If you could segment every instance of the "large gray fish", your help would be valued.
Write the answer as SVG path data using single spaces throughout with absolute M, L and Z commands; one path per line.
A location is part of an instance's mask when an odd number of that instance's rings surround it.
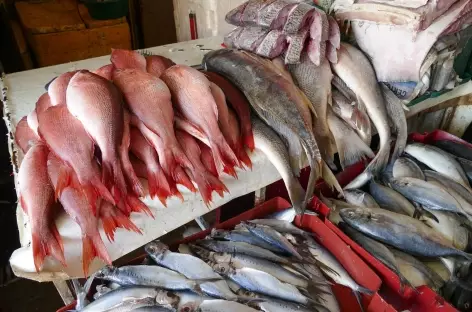
M 338 53 L 338 62 L 332 65 L 333 70 L 357 96 L 357 98 L 361 100 L 365 106 L 368 114 L 379 134 L 380 140 L 380 148 L 376 156 L 371 162 L 364 172 L 366 174 L 361 174 L 354 182 L 345 188 L 352 188 L 352 185 L 357 186 L 367 183 L 374 174 L 382 171 L 388 163 L 390 151 L 390 140 L 391 134 L 388 121 L 387 110 L 385 106 L 383 96 L 378 84 L 375 72 L 367 57 L 358 49 L 346 43 L 342 43 Z
M 352 227 L 365 234 L 375 239 L 405 251 L 413 255 L 428 257 L 460 256 L 472 261 L 472 255 L 459 250 L 453 247 L 448 240 L 443 237 L 443 235 L 432 229 L 420 221 L 407 216 L 388 211 L 380 208 L 372 208 L 352 209 L 348 208 L 341 211 L 340 214 L 343 220 Z
M 469 181 L 469 183 L 472 183 L 472 161 L 469 160 L 464 158 L 456 157 L 454 158 L 459 162 L 467 177 Z
M 197 245 L 204 247 L 215 252 L 234 253 L 239 253 L 264 259 L 278 263 L 291 264 L 291 259 L 279 256 L 274 253 L 270 251 L 257 246 L 242 242 L 220 241 L 207 239 L 196 241 Z
M 369 191 L 372 196 L 381 208 L 389 210 L 398 213 L 404 214 L 413 217 L 415 210 L 415 208 L 412 203 L 399 193 L 391 188 L 384 186 L 378 183 L 373 179 L 369 185 Z
M 313 133 L 311 115 L 308 108 L 311 104 L 304 94 L 289 80 L 280 71 L 272 62 L 247 52 L 225 49 L 212 51 L 205 55 L 202 64 L 206 70 L 218 72 L 230 80 L 245 94 L 253 108 L 262 120 L 270 126 L 287 141 L 291 158 L 299 161 L 302 153 L 299 147 L 299 141 L 307 155 L 311 170 L 303 207 L 312 196 L 317 178 L 321 176 L 330 184 L 340 189 L 338 182 L 323 160 Z M 292 169 L 294 168 L 292 160 Z
M 204 300 L 200 305 L 198 309 L 199 312 L 229 312 L 227 311 L 236 312 L 255 312 L 259 311 L 240 303 L 229 301 L 219 299 L 217 300 Z
M 321 195 L 320 199 L 324 204 L 330 208 L 330 212 L 328 218 L 331 222 L 335 224 L 339 224 L 342 220 L 339 214 L 339 211 L 345 208 L 359 208 L 359 206 L 350 204 L 344 201 L 336 199 L 331 198 L 327 198 Z
M 327 113 L 328 103 L 331 104 L 331 86 L 332 74 L 329 61 L 324 56 L 319 66 L 316 66 L 310 59 L 306 52 L 301 55 L 301 63 L 287 66 L 295 83 L 307 97 L 311 103 L 314 110 L 315 118 L 313 124 L 313 129 L 315 137 L 324 160 L 329 163 L 333 163 L 333 159 L 336 149 L 332 140 L 326 117 Z
M 445 175 L 449 177 L 459 183 L 467 187 L 470 187 L 465 173 L 460 164 L 449 154 L 436 147 L 419 143 L 415 143 L 411 144 L 408 144 L 405 150 L 406 153 L 425 164 L 432 169 Z
M 379 242 L 369 237 L 358 231 L 343 222 L 339 224 L 339 228 L 357 243 L 391 270 L 396 274 L 397 274 L 403 284 L 409 284 L 408 280 L 402 275 L 400 270 L 396 262 L 395 257 L 391 251 L 386 246 Z
M 404 105 L 400 99 L 383 83 L 380 83 L 380 87 L 383 94 L 388 115 L 393 125 L 394 132 L 396 135 L 396 140 L 394 150 L 390 161 L 394 162 L 403 152 L 407 143 L 408 136 L 406 116 L 404 110 Z
M 277 231 L 281 233 L 289 233 L 302 236 L 311 236 L 311 234 L 301 229 L 294 225 L 290 222 L 281 220 L 269 219 L 254 219 L 247 221 L 250 223 L 269 226 L 273 228 Z
M 345 198 L 348 203 L 357 206 L 364 207 L 375 208 L 379 207 L 378 203 L 375 200 L 371 195 L 361 190 L 349 189 L 351 190 L 345 190 Z
M 419 179 L 411 178 L 402 178 L 398 179 L 392 179 L 390 182 L 391 187 L 408 199 L 422 205 L 426 208 L 437 210 L 441 210 L 464 214 L 463 209 L 457 200 L 449 193 L 439 186 Z
M 246 227 L 251 233 L 267 242 L 272 245 L 276 246 L 292 256 L 302 260 L 303 258 L 298 252 L 294 246 L 280 233 L 271 227 L 264 225 L 257 224 L 251 223 L 242 223 L 244 227 Z
M 210 236 L 214 239 L 221 240 L 226 240 L 234 242 L 242 242 L 257 246 L 277 253 L 284 253 L 284 250 L 270 244 L 264 240 L 252 234 L 247 230 L 239 230 L 228 231 L 224 230 L 212 229 Z
M 399 157 L 395 162 L 393 166 L 392 173 L 394 178 L 398 178 L 407 177 L 415 178 L 423 180 L 425 180 L 425 177 L 423 172 L 419 166 L 412 160 L 408 158 L 404 157 Z
M 360 105 L 353 100 L 350 100 L 344 96 L 341 92 L 337 90 L 332 90 L 332 109 L 335 115 L 344 120 L 350 127 L 354 129 L 367 146 L 370 146 L 371 141 L 372 137 L 371 122 L 368 115 L 364 110 L 360 108 Z
M 342 120 L 336 116 L 330 108 L 328 108 L 327 117 L 329 129 L 334 137 L 341 165 L 344 168 L 359 162 L 368 158 L 374 158 L 375 155 L 367 144 L 359 137 L 357 133 Z
M 412 256 L 392 248 L 391 251 L 395 257 L 396 262 L 400 270 L 405 277 L 413 286 L 417 287 L 423 285 L 427 285 L 437 292 L 440 289 L 444 283 L 441 277 L 423 263 L 417 259 Z
M 126 266 L 118 268 L 108 266 L 100 270 L 96 275 L 97 278 L 117 283 L 124 286 L 137 286 L 135 285 L 157 287 L 170 290 L 190 290 L 198 292 L 201 292 L 199 282 L 193 281 L 178 273 L 168 269 L 157 266 L 137 265 L 133 266 Z
M 269 160 L 275 167 L 281 176 L 288 191 L 289 196 L 293 206 L 297 213 L 300 214 L 303 212 L 303 203 L 305 195 L 305 192 L 290 166 L 290 157 L 286 147 L 278 135 L 269 127 L 256 117 L 252 117 L 252 128 L 254 137 L 255 147 L 263 152 Z
M 139 287 L 121 287 L 108 293 L 107 293 L 85 307 L 81 312 L 111 311 L 115 309 L 122 312 L 133 311 L 138 308 L 147 306 L 158 305 L 170 308 L 176 307 L 179 301 L 179 297 L 165 290 L 149 287 L 137 286 Z
M 231 280 L 247 290 L 263 294 L 284 300 L 295 302 L 306 305 L 312 304 L 313 300 L 305 296 L 294 286 L 290 284 L 281 282 L 273 276 L 265 272 L 250 268 L 235 269 L 230 263 L 217 263 L 213 265 L 215 271 L 230 278 Z
M 438 182 L 442 185 L 448 190 L 451 190 L 456 194 L 450 194 L 452 195 L 458 200 L 464 209 L 469 208 L 465 211 L 469 214 L 472 214 L 472 191 L 470 188 L 466 187 L 459 183 L 440 173 L 434 171 L 428 170 L 424 171 L 427 181 L 431 179 Z M 462 198 L 459 201 L 458 197 L 454 195 L 457 194 Z

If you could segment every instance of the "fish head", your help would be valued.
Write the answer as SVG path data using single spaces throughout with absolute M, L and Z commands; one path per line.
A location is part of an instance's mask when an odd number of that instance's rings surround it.
M 194 312 L 198 311 L 199 303 L 197 302 L 187 302 L 181 306 L 177 309 L 177 312 Z
M 113 266 L 105 266 L 97 272 L 95 273 L 95 277 L 100 279 L 108 276 L 113 276 L 118 270 L 119 269 Z
M 228 231 L 219 229 L 212 229 L 210 234 L 213 239 L 216 239 L 223 240 L 227 237 Z
M 230 263 L 232 258 L 232 255 L 228 253 L 214 253 L 212 256 L 213 260 L 218 263 Z
M 158 256 L 163 255 L 167 250 L 168 252 L 168 246 L 158 241 L 154 241 L 145 245 L 145 252 L 149 254 L 149 255 Z
M 367 223 L 372 219 L 373 215 L 372 211 L 369 209 L 365 208 L 361 207 L 363 208 L 346 208 L 339 211 L 341 217 L 346 223 L 351 224 L 363 224 Z
M 202 247 L 198 246 L 194 244 L 189 244 L 189 249 L 199 257 L 205 260 L 206 260 L 210 259 L 211 255 L 212 252 Z
M 225 276 L 230 275 L 233 271 L 234 270 L 230 263 L 214 263 L 209 265 L 214 269 L 214 271 L 220 274 Z
M 297 237 L 290 233 L 283 233 L 283 235 L 288 241 L 294 245 L 299 245 L 300 241 L 297 238 Z
M 158 289 L 157 292 L 155 299 L 155 303 L 158 305 L 173 307 L 176 307 L 180 301 L 180 297 L 174 293 L 171 292 L 166 290 L 162 290 Z

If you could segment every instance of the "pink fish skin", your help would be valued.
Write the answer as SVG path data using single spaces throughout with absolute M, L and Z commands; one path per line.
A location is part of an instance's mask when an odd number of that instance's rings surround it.
M 27 122 L 27 116 L 24 116 L 16 126 L 15 131 L 15 141 L 16 143 L 20 148 L 24 154 L 26 154 L 30 147 L 38 141 L 40 140 L 39 136 L 37 136 L 29 126 Z
M 177 196 L 183 200 L 183 197 L 177 189 L 176 186 L 176 182 L 183 185 L 193 192 L 197 192 L 193 184 L 180 166 L 176 165 L 174 168 L 172 175 L 166 175 L 173 194 Z M 157 152 L 161 151 L 161 154 L 164 154 L 165 146 L 162 139 L 155 133 L 148 128 L 146 126 L 138 117 L 133 115 L 131 118 L 131 125 L 139 129 L 144 136 L 151 145 L 155 148 Z M 159 155 L 159 161 L 162 167 L 163 163 Z M 179 148 L 181 147 L 176 140 Z M 186 157 L 184 153 L 182 152 L 183 156 Z
M 176 134 L 178 139 L 182 146 L 185 146 L 185 151 L 187 155 L 191 161 L 193 165 L 193 169 L 191 170 L 190 175 L 193 179 L 197 185 L 200 193 L 205 204 L 208 206 L 212 200 L 212 192 L 215 191 L 221 196 L 223 196 L 224 192 L 229 192 L 225 185 L 221 181 L 206 170 L 200 159 L 201 155 L 200 149 L 197 143 L 194 138 L 187 133 L 182 131 L 177 131 Z
M 201 156 L 200 158 L 202 163 L 208 172 L 209 172 L 216 177 L 219 177 L 218 173 L 213 157 L 211 150 L 208 146 L 203 143 L 199 141 L 197 142 L 198 144 L 201 152 Z
M 154 76 L 159 78 L 164 71 L 175 64 L 173 61 L 165 57 L 158 55 L 151 55 L 145 57 L 146 61 L 146 71 Z
M 46 256 L 51 255 L 65 266 L 64 250 L 61 238 L 54 221 L 54 190 L 49 179 L 47 167 L 47 162 L 49 151 L 46 145 L 39 143 L 33 145 L 27 152 L 20 168 L 18 177 L 19 181 L 18 188 L 21 195 L 19 199 L 24 212 L 29 216 L 32 236 L 32 244 L 34 263 L 37 272 L 40 270 Z
M 146 164 L 147 168 L 147 178 L 149 187 L 149 191 L 152 198 L 158 197 L 165 207 L 166 205 L 166 201 L 169 196 L 171 196 L 171 192 L 170 187 L 162 169 L 159 164 L 156 152 L 137 128 L 133 127 L 130 130 L 130 134 L 131 142 L 130 149 L 132 153 Z
M 240 131 L 239 122 L 235 113 L 231 110 L 229 110 L 228 119 L 228 124 L 230 129 L 228 134 L 230 135 L 227 139 L 228 142 L 237 156 L 240 161 L 249 168 L 252 169 L 252 163 L 240 139 Z
M 124 68 L 137 69 L 142 71 L 146 71 L 146 61 L 145 57 L 136 51 L 119 49 L 112 49 L 111 57 L 110 59 L 112 64 L 118 69 L 126 69 Z
M 123 118 L 124 122 L 122 143 L 120 147 L 120 156 L 122 164 L 124 174 L 127 179 L 128 183 L 135 194 L 139 197 L 144 196 L 144 190 L 142 185 L 134 170 L 129 158 L 130 138 L 130 121 L 131 117 L 129 111 L 124 108 L 124 114 Z
M 51 107 L 42 113 L 38 115 L 39 127 L 39 133 L 41 137 L 55 155 L 65 162 L 68 166 L 74 170 L 77 175 L 80 185 L 76 186 L 77 190 L 81 188 L 86 195 L 94 213 L 96 209 L 96 201 L 99 194 L 106 200 L 114 204 L 115 202 L 112 196 L 101 180 L 99 175 L 93 170 L 94 158 L 94 144 L 83 127 L 79 120 L 72 116 L 65 105 Z M 56 196 L 59 197 L 64 187 L 69 185 L 73 182 L 68 171 L 65 171 L 60 177 L 63 187 L 56 188 Z
M 102 157 L 102 171 L 104 184 L 112 188 L 116 202 L 122 196 L 127 194 L 127 188 L 122 169 L 120 157 L 120 148 L 123 138 L 123 127 L 124 123 L 122 99 L 120 92 L 112 83 L 104 78 L 92 73 L 88 71 L 79 71 L 71 80 L 67 89 L 67 107 L 71 113 L 81 122 L 84 128 L 100 149 Z
M 100 218 L 102 222 L 104 231 L 109 241 L 112 242 L 114 241 L 114 236 L 117 228 L 122 228 L 142 235 L 141 230 L 131 221 L 129 217 L 122 213 L 121 210 L 117 209 L 112 205 L 106 201 L 102 201 L 100 209 Z
M 224 170 L 225 166 L 233 167 L 238 164 L 238 160 L 226 141 L 218 126 L 218 112 L 216 104 L 211 94 L 210 83 L 204 74 L 193 68 L 183 65 L 175 65 L 167 70 L 161 77 L 170 89 L 175 106 L 182 115 L 186 119 L 201 129 L 210 142 L 210 146 L 212 150 L 217 168 L 220 173 Z
M 35 134 L 38 135 L 38 123 L 37 114 L 42 112 L 51 106 L 52 106 L 52 104 L 49 96 L 48 93 L 44 93 L 44 94 L 40 96 L 37 102 L 36 101 L 35 109 L 28 114 L 27 119 L 28 124 Z
M 72 78 L 78 71 L 73 71 L 64 73 L 59 76 L 49 85 L 48 89 L 48 93 L 51 100 L 51 104 L 55 106 L 56 105 L 66 104 L 66 91 L 69 83 Z
M 98 218 L 91 213 L 90 212 L 91 208 L 87 200 L 83 195 L 82 192 L 71 187 L 66 187 L 62 192 L 59 198 L 59 200 L 67 214 L 78 224 L 81 229 L 82 234 L 83 256 L 83 268 L 84 276 L 88 277 L 88 269 L 91 262 L 97 256 L 111 266 L 112 262 L 100 235 L 98 228 Z M 56 186 L 60 179 L 60 175 L 62 171 L 62 167 L 66 165 L 58 158 L 51 153 L 50 152 L 47 163 L 47 170 L 53 186 Z M 72 179 L 77 179 L 76 175 L 72 173 Z
M 113 64 L 107 64 L 109 65 L 105 65 L 94 71 L 94 73 L 108 80 L 112 80 L 113 70 L 114 72 L 115 68 Z
M 160 143 L 154 140 L 150 140 L 145 129 L 140 129 L 144 136 L 149 140 L 156 150 L 158 154 L 160 163 L 166 175 L 171 177 L 175 182 L 185 184 L 181 181 L 179 165 L 185 168 L 191 168 L 192 165 L 183 152 L 175 137 L 173 125 L 174 121 L 174 112 L 172 106 L 170 91 L 164 82 L 158 78 L 148 73 L 132 69 L 114 71 L 114 82 L 124 94 L 125 99 L 131 110 L 142 122 L 148 129 L 160 138 Z
M 247 100 L 240 90 L 235 87 L 232 83 L 220 75 L 212 72 L 203 72 L 209 80 L 217 85 L 221 88 L 225 95 L 228 101 L 231 106 L 235 111 L 241 122 L 241 138 L 244 145 L 248 147 L 252 152 L 255 148 L 250 114 L 250 108 L 249 104 Z

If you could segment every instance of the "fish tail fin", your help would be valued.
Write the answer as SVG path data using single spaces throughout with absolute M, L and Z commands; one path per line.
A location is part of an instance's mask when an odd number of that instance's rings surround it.
M 184 186 L 192 192 L 196 193 L 195 192 L 197 191 L 195 187 L 189 177 L 185 172 L 182 167 L 178 166 L 177 166 L 174 171 L 173 177 L 175 182 Z
M 365 312 L 361 299 L 360 294 L 359 292 L 353 290 L 353 294 L 355 297 L 361 310 L 361 312 Z
M 243 138 L 243 142 L 244 146 L 248 147 L 250 151 L 254 151 L 255 147 L 255 143 L 253 133 L 251 129 L 250 131 L 246 131 L 248 132 L 244 134 Z
M 135 195 L 139 197 L 143 197 L 145 195 L 143 186 L 142 185 L 131 163 L 129 158 L 128 153 L 123 153 L 121 157 L 123 171 L 127 180 L 129 185 L 130 185 Z
M 154 219 L 155 218 L 151 210 L 138 198 L 134 196 L 130 195 L 128 195 L 126 199 L 126 205 L 130 208 L 131 212 L 135 212 L 140 213 L 138 212 L 143 212 Z
M 164 206 L 166 206 L 166 202 L 167 198 L 171 195 L 171 192 L 169 184 L 164 174 L 161 170 L 153 170 L 148 167 L 147 177 L 148 175 L 148 181 L 149 191 L 151 198 L 155 198 L 157 196 Z
M 224 192 L 229 192 L 225 185 L 217 178 L 213 176 L 210 173 L 206 172 L 194 177 L 196 183 L 198 187 L 198 189 L 202 196 L 204 202 L 207 206 L 212 200 L 212 192 L 215 191 L 223 198 Z
M 303 214 L 304 210 L 303 203 L 305 196 L 305 191 L 301 185 L 297 178 L 293 177 L 289 183 L 287 185 L 287 189 L 289 189 L 292 191 L 289 194 L 292 205 L 298 215 L 299 215 Z
M 390 153 L 390 148 L 388 143 L 385 147 L 381 148 L 380 149 L 375 157 L 370 163 L 365 170 L 375 175 L 377 173 L 381 173 L 383 170 L 388 164 Z
M 238 179 L 238 177 L 235 169 L 234 168 L 234 167 L 229 166 L 225 166 L 223 172 L 231 176 L 236 179 Z
M 114 205 L 115 205 L 116 202 L 114 198 L 110 192 L 100 180 L 98 177 L 94 176 L 90 181 L 90 185 L 83 186 L 85 193 L 86 193 L 95 215 L 96 215 L 96 201 L 99 195 L 105 199 L 105 200 Z M 89 200 L 93 198 L 93 203 Z
M 251 169 L 252 169 L 252 163 L 250 158 L 247 152 L 244 147 L 241 143 L 238 143 L 235 149 L 235 152 L 238 157 L 239 160 L 247 167 Z
M 324 180 L 331 189 L 336 189 L 339 193 L 343 195 L 344 194 L 342 188 L 339 183 L 336 177 L 328 166 L 324 161 L 322 164 L 322 176 Z
M 168 177 L 167 179 L 169 184 L 171 195 L 173 195 L 177 197 L 183 202 L 184 200 L 183 196 L 178 189 L 175 182 L 172 178 Z
M 56 201 L 61 196 L 62 192 L 66 187 L 70 185 L 71 181 L 71 173 L 69 167 L 68 169 L 65 165 L 61 165 L 59 171 L 58 178 L 55 187 L 55 197 Z
M 323 171 L 322 165 L 323 161 L 319 162 L 318 161 L 310 160 L 310 165 L 311 169 L 307 186 L 305 196 L 302 207 L 302 214 L 303 214 L 309 201 L 310 201 L 313 195 L 315 187 L 316 182 L 322 175 L 322 169 Z
M 102 181 L 107 185 L 114 185 L 114 197 L 115 201 L 119 201 L 121 197 L 126 195 L 127 191 L 126 183 L 123 174 L 121 163 L 118 157 L 116 157 L 111 160 L 103 160 L 102 165 Z
M 233 168 L 238 165 L 239 162 L 238 159 L 222 135 L 221 135 L 219 140 L 210 140 L 210 147 L 213 153 L 213 155 L 218 172 L 224 172 L 225 167 L 229 167 Z
M 32 244 L 34 263 L 37 272 L 39 272 L 44 262 L 46 256 L 50 255 L 60 262 L 65 268 L 66 265 L 62 241 L 56 226 L 53 223 L 50 228 L 50 234 L 41 236 L 35 232 L 32 233 Z
M 311 281 L 309 281 L 308 285 L 305 291 L 306 291 L 309 297 L 311 297 L 311 294 L 317 295 L 320 294 L 329 294 L 330 292 L 324 289 L 323 288 L 327 286 L 329 287 L 329 285 L 325 283 L 319 283 Z
M 142 235 L 142 233 L 139 229 L 130 219 L 130 218 L 125 215 L 119 210 L 113 208 L 113 212 L 111 215 L 105 216 L 101 218 L 103 225 L 104 231 L 109 241 L 112 242 L 114 241 L 114 234 L 117 228 L 123 228 L 129 231 L 133 231 L 134 232 Z
M 101 259 L 109 265 L 113 264 L 112 263 L 111 259 L 101 238 L 97 231 L 96 234 L 92 236 L 85 235 L 82 239 L 83 247 L 83 271 L 85 276 L 88 276 L 88 269 L 91 262 L 95 257 L 99 257 Z
M 350 131 L 343 136 L 336 138 L 336 143 L 341 164 L 344 170 L 348 166 L 352 165 L 367 158 L 374 158 L 375 155 L 370 148 L 360 138 L 355 131 Z

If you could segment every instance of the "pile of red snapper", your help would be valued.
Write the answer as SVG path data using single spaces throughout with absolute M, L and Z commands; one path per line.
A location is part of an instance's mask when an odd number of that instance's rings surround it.
M 46 256 L 50 255 L 65 266 L 64 247 L 55 223 L 55 216 L 62 206 L 65 211 L 81 228 L 83 244 L 83 269 L 86 276 L 90 262 L 97 256 L 110 265 L 110 258 L 98 230 L 100 219 L 108 239 L 113 242 L 116 228 L 122 228 L 142 234 L 140 230 L 129 218 L 132 212 L 143 212 L 153 217 L 152 212 L 139 198 L 148 194 L 153 198 L 158 198 L 165 207 L 167 198 L 174 196 L 184 199 L 175 185 L 179 184 L 196 193 L 195 182 L 205 204 L 210 205 L 213 190 L 221 196 L 228 190 L 219 178 L 224 172 L 237 178 L 235 168 L 253 167 L 245 148 L 254 149 L 249 107 L 241 94 L 228 81 L 214 73 L 203 73 L 191 67 L 175 64 L 170 60 L 160 56 L 143 56 L 134 51 L 112 50 L 111 63 L 95 71 L 79 70 L 62 74 L 49 85 L 48 91 L 39 98 L 33 111 L 18 123 L 15 133 L 16 142 L 25 154 L 19 172 L 19 188 L 21 206 L 30 219 L 35 270 L 40 271 Z M 226 98 L 231 101 L 232 109 L 226 104 Z M 147 179 L 147 186 L 141 182 L 140 178 Z

